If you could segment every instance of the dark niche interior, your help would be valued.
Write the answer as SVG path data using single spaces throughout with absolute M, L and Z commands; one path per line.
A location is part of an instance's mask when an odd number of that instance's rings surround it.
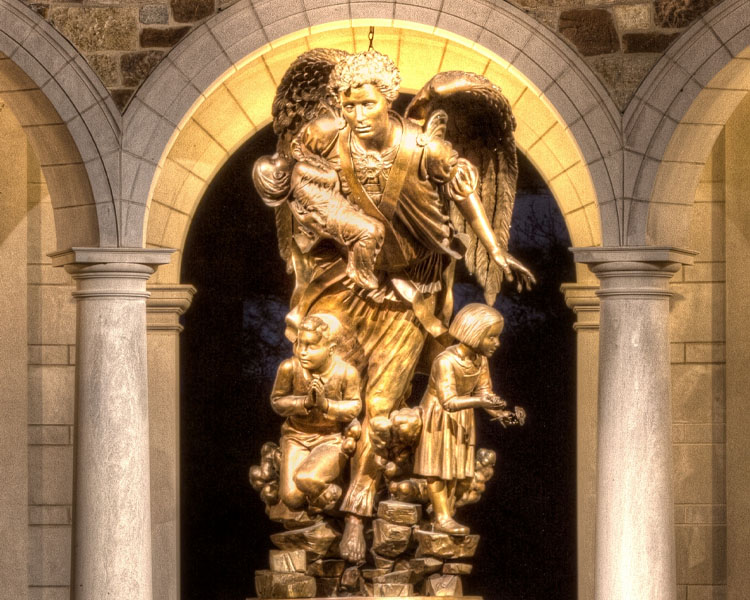
M 291 345 L 284 337 L 284 321 L 293 282 L 278 254 L 273 214 L 258 198 L 251 183 L 251 167 L 256 157 L 273 152 L 276 137 L 268 126 L 243 145 L 220 170 L 204 196 L 192 222 L 182 264 L 182 281 L 196 286 L 198 292 L 183 322 L 185 329 L 181 338 L 181 559 L 183 600 L 239 600 L 254 596 L 254 570 L 268 567 L 269 535 L 281 527 L 267 519 L 262 502 L 247 480 L 248 467 L 258 462 L 261 444 L 278 440 L 282 419 L 272 411 L 268 397 L 279 362 L 291 354 Z M 572 600 L 576 597 L 575 446 L 575 338 L 572 312 L 565 306 L 559 285 L 575 278 L 566 225 L 550 192 L 531 164 L 520 154 L 520 177 L 511 235 L 511 252 L 534 272 L 539 282 L 533 290 L 519 295 L 511 289 L 495 303 L 506 319 L 501 347 L 491 360 L 495 389 L 512 404 L 523 405 L 529 415 L 525 427 L 504 429 L 477 411 L 477 445 L 498 451 L 496 472 L 479 504 L 463 508 L 458 518 L 482 536 L 472 575 L 464 579 L 464 594 L 482 595 L 486 600 Z M 455 286 L 456 310 L 468 302 L 483 301 L 480 289 L 461 268 Z M 415 382 L 411 405 L 417 405 L 425 379 Z

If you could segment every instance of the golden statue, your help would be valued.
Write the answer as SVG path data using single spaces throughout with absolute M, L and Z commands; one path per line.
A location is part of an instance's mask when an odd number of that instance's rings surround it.
M 432 500 L 434 530 L 415 533 L 423 556 L 471 557 L 477 538 L 452 519 L 452 509 L 463 501 L 455 493 L 459 480 L 465 488 L 464 503 L 475 502 L 494 462 L 494 452 L 474 455 L 473 406 L 488 409 L 505 424 L 520 422 L 490 390 L 486 360 L 503 324 L 498 312 L 480 313 L 459 320 L 477 321 L 481 339 L 461 339 L 459 325 L 447 329 L 453 310 L 452 288 L 455 262 L 462 259 L 484 289 L 487 304 L 493 304 L 504 280 L 515 281 L 519 291 L 534 284 L 534 275 L 506 251 L 518 171 L 511 108 L 498 87 L 480 75 L 455 71 L 436 74 L 413 99 L 402 116 L 390 109 L 399 92 L 400 72 L 389 58 L 371 49 L 357 54 L 317 48 L 300 56 L 288 69 L 278 89 L 272 108 L 278 151 L 257 161 L 252 172 L 255 186 L 265 203 L 275 208 L 280 253 L 297 280 L 287 321 L 287 335 L 296 345 L 312 343 L 308 316 L 337 323 L 356 338 L 337 359 L 361 376 L 364 413 L 347 484 L 336 484 L 343 462 L 317 438 L 302 442 L 297 432 L 283 434 L 281 451 L 274 445 L 264 446 L 264 461 L 251 476 L 269 506 L 269 513 L 290 527 L 308 525 L 296 538 L 338 540 L 338 555 L 352 566 L 337 575 L 346 592 L 359 585 L 349 573 L 368 558 L 364 526 L 377 509 L 371 550 L 380 571 L 412 529 L 421 520 L 421 502 Z M 308 410 L 329 421 L 342 422 L 358 415 L 343 409 L 336 417 L 325 416 L 332 406 L 320 383 L 306 393 L 289 382 L 307 368 L 296 354 L 281 366 L 274 394 L 274 409 L 288 418 L 285 432 Z M 425 396 L 421 413 L 429 430 L 421 433 L 420 411 L 405 406 L 417 367 L 428 372 L 436 356 L 431 378 L 434 394 Z M 362 589 L 382 596 L 386 585 L 413 585 L 394 576 L 395 572 L 375 575 Z M 444 464 L 448 436 L 439 426 L 463 423 L 465 439 L 454 438 L 454 448 L 463 452 Z M 449 404 L 441 404 L 448 375 L 452 368 L 455 390 Z M 258 590 L 284 597 L 264 574 Z M 376 504 L 383 477 L 392 499 Z M 339 541 L 333 506 L 345 516 Z M 420 511 L 398 508 L 400 500 L 416 501 Z M 327 345 L 326 336 L 315 332 L 315 343 Z M 431 575 L 430 589 L 444 585 Z M 411 467 L 417 442 L 416 466 L 412 477 Z M 458 577 L 449 568 L 444 577 Z M 453 418 L 440 420 L 447 410 Z
M 414 460 L 414 474 L 426 477 L 433 511 L 433 531 L 456 535 L 467 535 L 470 529 L 454 521 L 453 515 L 456 499 L 464 496 L 472 483 L 475 473 L 475 453 L 474 408 L 483 408 L 498 421 L 511 422 L 516 414 L 505 410 L 506 403 L 493 393 L 487 358 L 494 354 L 500 344 L 499 337 L 504 324 L 501 314 L 493 308 L 482 304 L 469 304 L 458 312 L 448 331 L 459 343 L 444 350 L 433 362 L 427 390 L 421 402 L 422 422 L 421 436 Z

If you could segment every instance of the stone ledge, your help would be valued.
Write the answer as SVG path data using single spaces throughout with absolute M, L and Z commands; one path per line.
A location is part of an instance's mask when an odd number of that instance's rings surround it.
M 57 267 L 72 264 L 128 263 L 161 265 L 170 263 L 172 253 L 176 250 L 168 249 L 140 248 L 86 248 L 74 247 L 67 250 L 60 251 L 49 254 L 53 265 Z
M 616 247 L 579 247 L 571 248 L 576 262 L 583 263 L 632 262 L 670 262 L 691 265 L 697 252 L 695 251 L 671 247 L 649 246 L 620 246 Z

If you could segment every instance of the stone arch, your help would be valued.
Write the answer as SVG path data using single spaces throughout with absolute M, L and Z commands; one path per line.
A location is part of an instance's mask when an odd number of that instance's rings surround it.
M 626 239 L 629 245 L 652 245 L 686 247 L 693 199 L 700 176 L 716 140 L 730 116 L 750 90 L 750 5 L 744 0 L 725 0 L 699 20 L 672 45 L 640 86 L 624 115 L 624 124 L 627 179 L 625 197 L 632 199 Z
M 377 45 L 396 56 L 410 43 L 401 32 L 435 47 L 437 55 L 454 61 L 455 68 L 486 70 L 516 102 L 515 113 L 526 115 L 519 119 L 519 143 L 543 174 L 571 220 L 580 220 L 582 234 L 574 233 L 576 245 L 594 245 L 618 239 L 618 202 L 622 186 L 619 114 L 598 80 L 568 46 L 525 14 L 510 6 L 493 7 L 479 2 L 445 3 L 442 8 L 419 8 L 401 3 L 340 3 L 309 10 L 293 0 L 277 5 L 239 2 L 194 31 L 163 60 L 132 100 L 124 116 L 123 172 L 128 174 L 129 205 L 143 207 L 144 213 L 141 232 L 127 231 L 130 239 L 142 234 L 146 245 L 180 247 L 201 191 L 232 150 L 268 121 L 268 109 L 276 82 L 292 59 L 312 45 L 336 45 L 358 50 L 370 24 L 378 26 Z M 159 272 L 160 281 L 178 282 L 179 260 Z M 412 69 L 425 62 L 424 46 Z M 579 214 L 564 202 L 576 203 Z
M 108 93 L 88 64 L 72 45 L 37 14 L 18 0 L 0 0 L 0 95 L 20 122 L 40 162 L 48 184 L 54 207 L 58 248 L 63 249 L 75 246 L 118 246 L 120 241 L 116 220 L 122 220 L 122 208 L 119 204 L 119 162 L 120 116 Z

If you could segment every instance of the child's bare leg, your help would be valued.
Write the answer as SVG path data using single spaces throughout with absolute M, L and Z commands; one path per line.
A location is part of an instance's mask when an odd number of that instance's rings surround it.
M 428 483 L 428 491 L 433 508 L 434 516 L 434 529 L 436 531 L 453 535 L 465 535 L 469 533 L 468 527 L 461 525 L 452 518 L 452 511 L 451 502 L 449 496 L 449 484 L 444 480 L 432 477 L 427 479 Z
M 358 285 L 365 289 L 376 289 L 378 285 L 378 279 L 375 273 L 375 264 L 385 237 L 385 229 L 383 224 L 376 219 L 358 211 L 349 205 L 345 199 L 341 198 L 337 210 L 330 212 L 327 228 L 339 242 L 344 244 L 348 248 L 347 269 L 347 276 Z
M 281 462 L 279 488 L 279 494 L 281 499 L 287 507 L 293 510 L 300 510 L 304 507 L 306 499 L 305 493 L 295 484 L 295 473 L 308 457 L 310 453 L 306 448 L 292 440 L 282 436 L 281 443 Z

